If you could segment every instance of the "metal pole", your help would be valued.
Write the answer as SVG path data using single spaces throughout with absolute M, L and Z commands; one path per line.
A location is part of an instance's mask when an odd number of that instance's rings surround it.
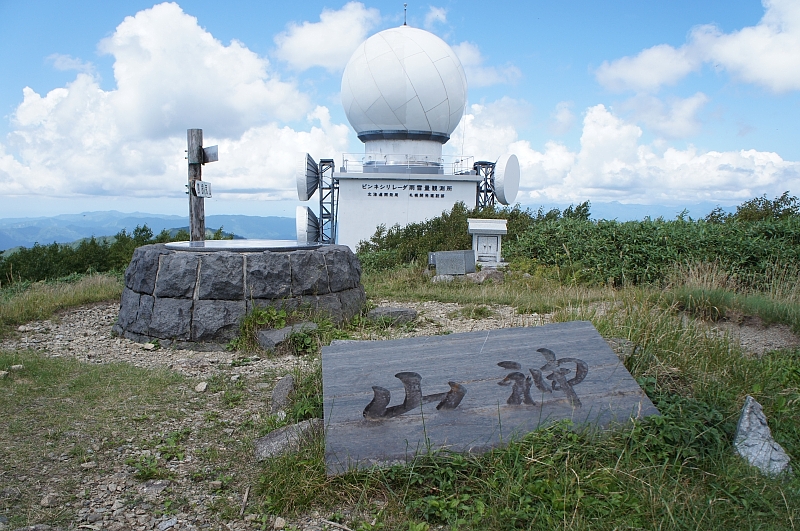
M 190 241 L 195 242 L 199 242 L 204 241 L 205 233 L 205 224 L 204 201 L 202 197 L 197 197 L 194 191 L 194 180 L 202 181 L 203 146 L 203 138 L 202 129 L 187 129 L 187 140 L 188 148 L 187 152 L 188 166 L 189 198 Z

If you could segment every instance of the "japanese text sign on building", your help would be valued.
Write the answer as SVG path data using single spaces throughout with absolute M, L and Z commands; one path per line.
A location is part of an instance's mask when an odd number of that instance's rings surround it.
M 654 406 L 590 322 L 569 322 L 529 328 L 514 328 L 387 341 L 342 341 L 323 348 L 323 384 L 327 473 L 341 473 L 347 470 L 408 461 L 417 453 L 439 448 L 468 452 L 484 451 L 559 419 L 570 419 L 578 425 L 606 426 L 658 413 Z

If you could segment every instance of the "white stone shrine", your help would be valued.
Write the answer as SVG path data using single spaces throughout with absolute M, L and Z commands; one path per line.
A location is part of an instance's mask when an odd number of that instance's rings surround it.
M 502 235 L 507 234 L 507 220 L 503 219 L 482 219 L 468 218 L 468 233 L 473 235 L 473 248 L 477 262 L 492 263 L 499 263 L 502 261 L 501 256 L 501 245 Z
M 347 118 L 365 146 L 364 154 L 345 154 L 338 169 L 331 159 L 320 161 L 319 168 L 310 156 L 305 156 L 297 171 L 298 192 L 301 200 L 306 201 L 319 188 L 320 214 L 318 218 L 306 207 L 298 207 L 298 240 L 344 244 L 355 250 L 360 241 L 369 239 L 380 224 L 388 227 L 422 221 L 441 215 L 459 201 L 469 206 L 499 203 L 510 204 L 515 200 L 519 185 L 519 163 L 513 154 L 503 155 L 496 163 L 482 162 L 474 164 L 472 157 L 445 157 L 441 149 L 456 129 L 465 111 L 467 83 L 463 67 L 451 47 L 434 34 L 405 25 L 376 33 L 362 43 L 351 57 L 343 73 L 341 96 Z

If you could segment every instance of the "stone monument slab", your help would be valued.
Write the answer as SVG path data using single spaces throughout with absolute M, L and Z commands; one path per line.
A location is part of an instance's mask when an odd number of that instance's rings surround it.
M 351 469 L 405 462 L 430 448 L 462 452 L 483 452 L 559 419 L 570 419 L 576 424 L 602 428 L 659 413 L 591 323 L 580 321 L 526 328 L 515 328 L 383 341 L 358 341 L 336 342 L 322 350 L 323 384 L 327 472 L 334 475 Z
M 463 251 L 440 251 L 434 253 L 434 261 L 437 275 L 463 275 L 467 273 L 475 272 L 475 255 L 473 250 Z

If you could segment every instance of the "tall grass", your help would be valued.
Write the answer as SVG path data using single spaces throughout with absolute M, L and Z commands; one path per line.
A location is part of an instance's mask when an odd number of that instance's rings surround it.
M 395 300 L 452 302 L 462 304 L 479 305 L 504 304 L 517 308 L 520 313 L 547 313 L 559 308 L 584 303 L 589 303 L 606 299 L 614 290 L 606 286 L 591 286 L 576 284 L 563 284 L 550 276 L 541 274 L 525 276 L 521 273 L 510 273 L 502 284 L 489 281 L 482 284 L 477 284 L 464 280 L 458 280 L 448 283 L 432 283 L 429 276 L 425 274 L 424 268 L 414 263 L 387 271 L 366 270 L 362 275 L 362 283 L 371 299 L 389 298 Z
M 764 282 L 763 290 L 753 289 L 750 279 L 742 279 L 724 269 L 719 262 L 676 265 L 668 277 L 668 289 L 660 299 L 665 304 L 690 313 L 703 319 L 716 320 L 725 318 L 735 321 L 746 315 L 759 316 L 765 324 L 783 323 L 790 325 L 796 333 L 800 333 L 800 270 L 794 264 L 784 265 L 775 262 L 761 276 Z
M 13 285 L 0 291 L 0 336 L 10 327 L 31 321 L 49 318 L 58 310 L 89 303 L 118 299 L 121 295 L 123 286 L 121 277 L 105 274 L 91 274 L 72 278 L 71 281 L 24 283 L 20 285 Z

